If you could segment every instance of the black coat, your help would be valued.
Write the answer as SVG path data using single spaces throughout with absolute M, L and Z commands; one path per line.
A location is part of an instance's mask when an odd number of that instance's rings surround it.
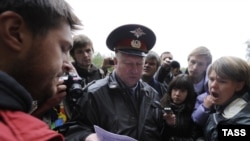
M 100 80 L 98 80 L 93 84 L 89 86 L 86 95 L 80 99 L 79 104 L 80 108 L 78 113 L 81 113 L 77 120 L 82 123 L 82 130 L 79 137 L 83 141 L 90 134 L 94 132 L 93 125 L 97 125 L 102 128 L 113 133 L 130 136 L 131 137 L 141 141 L 161 141 L 162 139 L 161 133 L 162 133 L 164 122 L 162 118 L 162 114 L 160 109 L 154 104 L 154 101 L 159 101 L 159 96 L 157 92 L 151 87 L 146 83 L 142 81 L 139 82 L 138 95 L 137 101 L 136 102 L 125 87 L 120 81 L 118 82 L 114 72 L 110 76 Z

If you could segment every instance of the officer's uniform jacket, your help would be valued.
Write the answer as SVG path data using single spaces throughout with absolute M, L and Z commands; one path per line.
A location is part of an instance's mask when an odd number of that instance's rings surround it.
M 106 130 L 117 134 L 126 135 L 141 141 L 161 141 L 161 133 L 163 128 L 164 122 L 162 118 L 162 114 L 161 110 L 155 105 L 155 101 L 159 101 L 159 96 L 157 92 L 151 87 L 146 83 L 140 80 L 138 83 L 137 92 L 138 95 L 136 99 L 129 91 L 116 76 L 114 71 L 112 74 L 103 79 L 97 81 L 93 84 L 88 87 L 87 94 L 80 99 L 79 103 L 80 109 L 77 113 L 81 113 L 80 118 L 78 116 L 78 121 L 84 124 L 82 132 L 80 136 L 84 140 L 90 134 L 94 132 L 93 125 L 96 125 Z

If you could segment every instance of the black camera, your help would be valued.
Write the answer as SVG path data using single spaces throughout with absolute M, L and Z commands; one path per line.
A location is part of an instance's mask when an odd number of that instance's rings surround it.
M 172 114 L 173 114 L 173 109 L 172 111 L 171 107 L 164 107 L 164 109 L 159 101 L 154 101 L 154 103 L 157 107 L 161 109 L 163 113 Z
M 67 93 L 67 99 L 73 102 L 76 102 L 78 98 L 80 98 L 82 96 L 83 92 L 84 82 L 78 75 L 70 73 L 69 73 L 65 75 L 60 78 L 64 80 L 64 83 L 67 87 L 66 91 Z

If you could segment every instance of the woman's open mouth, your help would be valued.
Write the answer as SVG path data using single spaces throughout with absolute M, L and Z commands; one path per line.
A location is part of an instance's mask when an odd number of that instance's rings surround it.
M 212 92 L 211 95 L 216 98 L 220 95 L 219 94 L 215 92 Z

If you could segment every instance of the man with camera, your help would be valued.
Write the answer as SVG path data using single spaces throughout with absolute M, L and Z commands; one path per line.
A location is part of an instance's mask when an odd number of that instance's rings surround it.
M 33 109 L 31 113 L 32 115 L 37 117 L 41 119 L 50 126 L 51 129 L 55 129 L 58 128 L 71 118 L 71 115 L 73 111 L 78 98 L 81 97 L 81 96 L 83 92 L 84 82 L 78 75 L 75 69 L 72 64 L 68 61 L 64 61 L 65 70 L 65 74 L 59 78 L 57 86 L 56 94 L 54 94 L 51 98 L 47 99 L 44 103 L 36 103 L 36 108 Z

